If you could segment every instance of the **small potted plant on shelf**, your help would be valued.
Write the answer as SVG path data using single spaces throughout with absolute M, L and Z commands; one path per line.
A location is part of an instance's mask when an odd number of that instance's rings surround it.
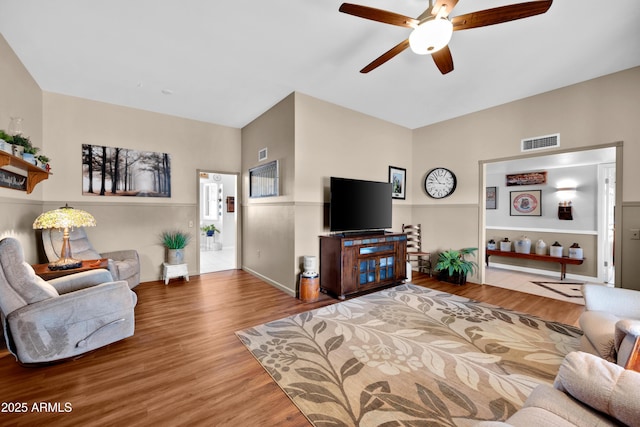
M 40 168 L 47 170 L 48 172 L 50 168 L 49 163 L 50 159 L 46 156 L 41 154 L 42 155 L 37 156 L 36 159 L 38 162 L 38 166 L 42 167 Z
M 213 236 L 215 233 L 220 231 L 221 230 L 217 229 L 215 225 L 211 224 L 201 227 L 201 231 L 205 232 L 207 236 Z
M 5 131 L 0 129 L 0 150 L 1 150 L 10 154 L 12 154 L 13 151 L 12 146 L 13 137 L 5 132 Z
M 22 157 L 22 153 L 28 148 L 32 147 L 30 139 L 21 135 L 13 135 L 12 140 L 13 156 Z
M 30 146 L 24 148 L 24 152 L 22 154 L 22 158 L 29 163 L 36 165 L 35 156 L 39 150 L 39 148 L 30 145 Z
M 438 279 L 459 285 L 463 285 L 466 283 L 467 275 L 473 274 L 478 265 L 473 261 L 466 260 L 465 256 L 474 253 L 478 248 L 464 248 L 459 250 L 450 250 L 440 253 L 435 268 L 438 273 Z
M 178 230 L 171 230 L 169 231 L 165 231 L 161 233 L 161 241 L 167 250 L 166 260 L 168 264 L 184 264 L 184 249 L 191 240 L 191 234 Z

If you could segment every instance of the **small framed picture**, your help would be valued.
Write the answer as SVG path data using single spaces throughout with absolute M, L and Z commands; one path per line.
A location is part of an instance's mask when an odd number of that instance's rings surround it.
M 510 216 L 542 216 L 541 203 L 541 190 L 531 190 L 529 191 L 510 191 Z
M 392 185 L 392 198 L 397 199 L 406 199 L 406 169 L 392 166 L 389 166 L 389 181 Z
M 495 187 L 486 187 L 486 209 L 497 209 L 497 187 L 493 186 Z

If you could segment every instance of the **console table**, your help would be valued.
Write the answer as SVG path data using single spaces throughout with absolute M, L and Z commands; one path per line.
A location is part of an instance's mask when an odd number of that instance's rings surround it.
M 566 276 L 566 264 L 577 265 L 582 264 L 584 259 L 580 259 L 565 257 L 556 257 L 548 255 L 532 254 L 486 249 L 485 261 L 487 266 L 489 266 L 489 259 L 490 255 L 533 260 L 538 261 L 560 263 L 561 269 L 560 280 L 564 280 Z
M 342 300 L 348 295 L 356 294 L 385 286 L 399 283 L 406 278 L 406 249 L 407 239 L 406 234 L 381 233 L 366 235 L 337 235 L 320 237 L 320 287 L 324 290 Z

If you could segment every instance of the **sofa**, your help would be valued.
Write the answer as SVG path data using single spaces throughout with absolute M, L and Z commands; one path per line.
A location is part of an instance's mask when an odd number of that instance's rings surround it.
M 476 425 L 480 427 L 503 427 L 507 426 L 544 427 L 631 426 L 640 426 L 640 402 L 637 395 L 640 390 L 640 373 L 626 369 L 589 353 L 581 352 L 572 352 L 565 357 L 552 386 L 544 384 L 536 387 L 525 402 L 523 407 L 504 422 L 485 421 Z
M 628 360 L 635 341 L 640 334 L 640 291 L 610 287 L 594 284 L 586 284 L 581 287 L 585 302 L 585 308 L 579 320 L 579 325 L 583 332 L 580 349 L 582 351 L 594 354 L 624 367 Z

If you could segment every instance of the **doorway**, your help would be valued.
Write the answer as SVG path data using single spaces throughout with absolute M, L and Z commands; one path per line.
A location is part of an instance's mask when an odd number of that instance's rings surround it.
M 616 168 L 622 149 L 618 143 L 592 148 L 565 151 L 548 154 L 525 155 L 521 157 L 486 161 L 481 161 L 481 193 L 484 200 L 485 186 L 495 184 L 487 183 L 488 174 L 496 172 L 503 175 L 508 171 L 532 171 L 571 167 L 591 167 L 592 184 L 586 188 L 581 188 L 580 198 L 590 189 L 597 212 L 592 225 L 587 224 L 575 229 L 577 233 L 596 235 L 596 247 L 593 254 L 597 260 L 596 271 L 593 278 L 594 282 L 614 284 L 617 274 L 614 267 L 614 250 L 619 231 L 616 227 L 615 221 L 617 214 L 616 203 L 619 203 L 617 191 L 620 191 L 620 183 L 615 181 L 619 173 Z M 481 242 L 486 242 L 488 219 L 492 211 L 487 211 L 483 202 L 481 212 Z M 544 217 L 537 217 L 535 229 L 543 231 L 557 229 L 544 224 Z M 579 223 L 580 215 L 588 209 L 579 210 L 571 223 Z M 487 283 L 483 265 L 480 272 L 482 283 Z M 512 272 L 525 271 L 528 269 L 515 267 Z M 518 228 L 500 223 L 508 230 Z M 563 226 L 561 232 L 572 232 L 569 228 Z M 566 187 L 577 187 L 575 183 Z M 530 230 L 530 226 L 526 226 L 523 230 Z M 573 188 L 574 198 L 576 188 Z M 500 228 L 492 225 L 493 229 Z
M 237 200 L 238 174 L 230 174 L 213 171 L 199 171 L 198 173 L 198 188 L 199 194 L 198 213 L 199 233 L 198 237 L 199 247 L 199 274 L 233 269 L 237 269 L 237 243 L 238 219 L 236 206 Z

